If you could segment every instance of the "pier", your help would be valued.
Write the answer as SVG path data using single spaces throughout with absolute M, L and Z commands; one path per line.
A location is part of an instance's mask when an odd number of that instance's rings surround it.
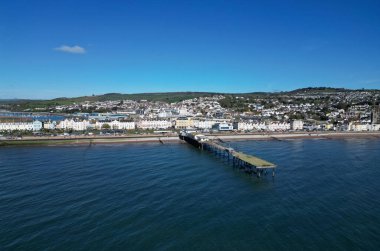
M 179 136 L 181 140 L 183 140 L 192 145 L 202 150 L 208 151 L 215 154 L 219 157 L 224 158 L 229 162 L 231 161 L 233 166 L 237 168 L 242 169 L 249 174 L 253 174 L 260 178 L 263 175 L 268 173 L 268 171 L 271 171 L 274 178 L 276 165 L 267 161 L 251 155 L 241 152 L 237 151 L 233 148 L 222 145 L 222 141 L 217 142 L 216 140 L 212 140 L 207 137 L 203 135 L 198 135 L 191 133 L 182 132 Z

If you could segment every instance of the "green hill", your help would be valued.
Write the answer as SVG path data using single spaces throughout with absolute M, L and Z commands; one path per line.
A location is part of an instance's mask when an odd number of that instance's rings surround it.
M 229 99 L 234 99 L 234 97 L 259 98 L 263 98 L 272 96 L 283 95 L 306 94 L 308 93 L 313 94 L 320 92 L 328 93 L 343 92 L 350 92 L 355 90 L 341 88 L 319 87 L 309 87 L 283 92 L 262 92 L 240 93 L 225 93 L 203 92 L 173 92 L 151 93 L 122 94 L 120 93 L 109 93 L 101 95 L 84 96 L 69 98 L 64 97 L 47 100 L 28 100 L 22 99 L 4 100 L 0 100 L 0 109 L 3 108 L 15 111 L 23 111 L 34 110 L 37 108 L 44 108 L 61 105 L 66 105 L 88 101 L 92 102 L 101 101 L 128 100 L 132 100 L 137 101 L 141 100 L 154 101 L 160 101 L 169 103 L 182 101 L 182 100 L 215 95 L 224 95 Z M 365 90 L 368 91 L 379 91 L 377 90 Z

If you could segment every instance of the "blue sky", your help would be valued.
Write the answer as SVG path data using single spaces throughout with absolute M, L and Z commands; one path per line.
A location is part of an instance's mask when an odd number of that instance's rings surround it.
M 68 97 L 116 92 L 126 93 L 180 91 L 244 92 L 289 90 L 309 86 L 325 86 L 355 88 L 380 88 L 380 1 L 338 1 L 285 1 L 252 1 L 195 1 L 104 1 L 35 1 L 1 0 L 0 5 L 0 98 L 51 98 L 64 96 Z

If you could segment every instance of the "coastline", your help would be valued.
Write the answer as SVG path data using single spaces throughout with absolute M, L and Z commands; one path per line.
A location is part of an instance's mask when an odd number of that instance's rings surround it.
M 322 139 L 357 138 L 367 138 L 380 139 L 380 131 L 378 132 L 310 132 L 312 133 L 306 132 L 294 132 L 278 133 L 246 134 L 228 135 L 214 136 L 214 138 L 219 138 L 227 141 L 231 140 L 277 140 L 300 139 L 318 139 L 318 138 Z M 210 138 L 213 138 L 211 135 Z
M 81 137 L 73 138 L 75 137 L 56 138 L 52 138 L 30 137 L 26 139 L 6 140 L 0 140 L 0 147 L 3 146 L 42 146 L 65 145 L 82 145 L 105 144 L 130 143 L 161 143 L 176 142 L 180 142 L 180 139 L 177 137 L 161 137 L 154 136 L 150 137 L 90 137 Z
M 77 136 L 55 137 L 25 137 L 21 139 L 0 139 L 0 146 L 41 146 L 64 145 L 85 145 L 100 144 L 135 143 L 156 143 L 163 144 L 171 142 L 172 143 L 177 143 L 181 142 L 178 136 L 171 135 L 169 136 L 145 135 L 140 135 L 138 136 L 135 135 L 131 136 Z M 205 134 L 211 139 L 219 139 L 227 141 L 261 140 L 279 140 L 277 141 L 293 139 L 334 139 L 357 138 L 380 139 L 380 132 L 314 132 L 310 133 L 306 132 L 288 132 L 284 133 L 262 133 L 240 134 Z

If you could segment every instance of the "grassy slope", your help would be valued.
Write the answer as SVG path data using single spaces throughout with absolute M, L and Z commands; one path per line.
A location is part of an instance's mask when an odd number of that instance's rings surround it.
M 172 102 L 177 102 L 198 97 L 210 96 L 219 94 L 231 96 L 231 97 L 238 96 L 257 98 L 278 95 L 302 93 L 332 92 L 331 93 L 341 91 L 353 91 L 348 89 L 338 88 L 319 87 L 315 88 L 304 88 L 286 92 L 279 92 L 275 93 L 267 92 L 237 93 L 230 93 L 232 94 L 224 93 L 200 92 L 174 92 L 152 93 L 125 94 L 115 93 L 110 93 L 102 95 L 86 96 L 71 98 L 58 98 L 50 100 L 0 100 L 0 105 L 10 105 L 14 111 L 21 111 L 29 108 L 29 109 L 59 105 L 67 105 L 86 101 L 90 101 L 94 102 L 97 101 L 120 100 L 138 100 L 159 101 L 171 103 Z M 375 90 L 366 90 L 369 91 L 377 91 Z

